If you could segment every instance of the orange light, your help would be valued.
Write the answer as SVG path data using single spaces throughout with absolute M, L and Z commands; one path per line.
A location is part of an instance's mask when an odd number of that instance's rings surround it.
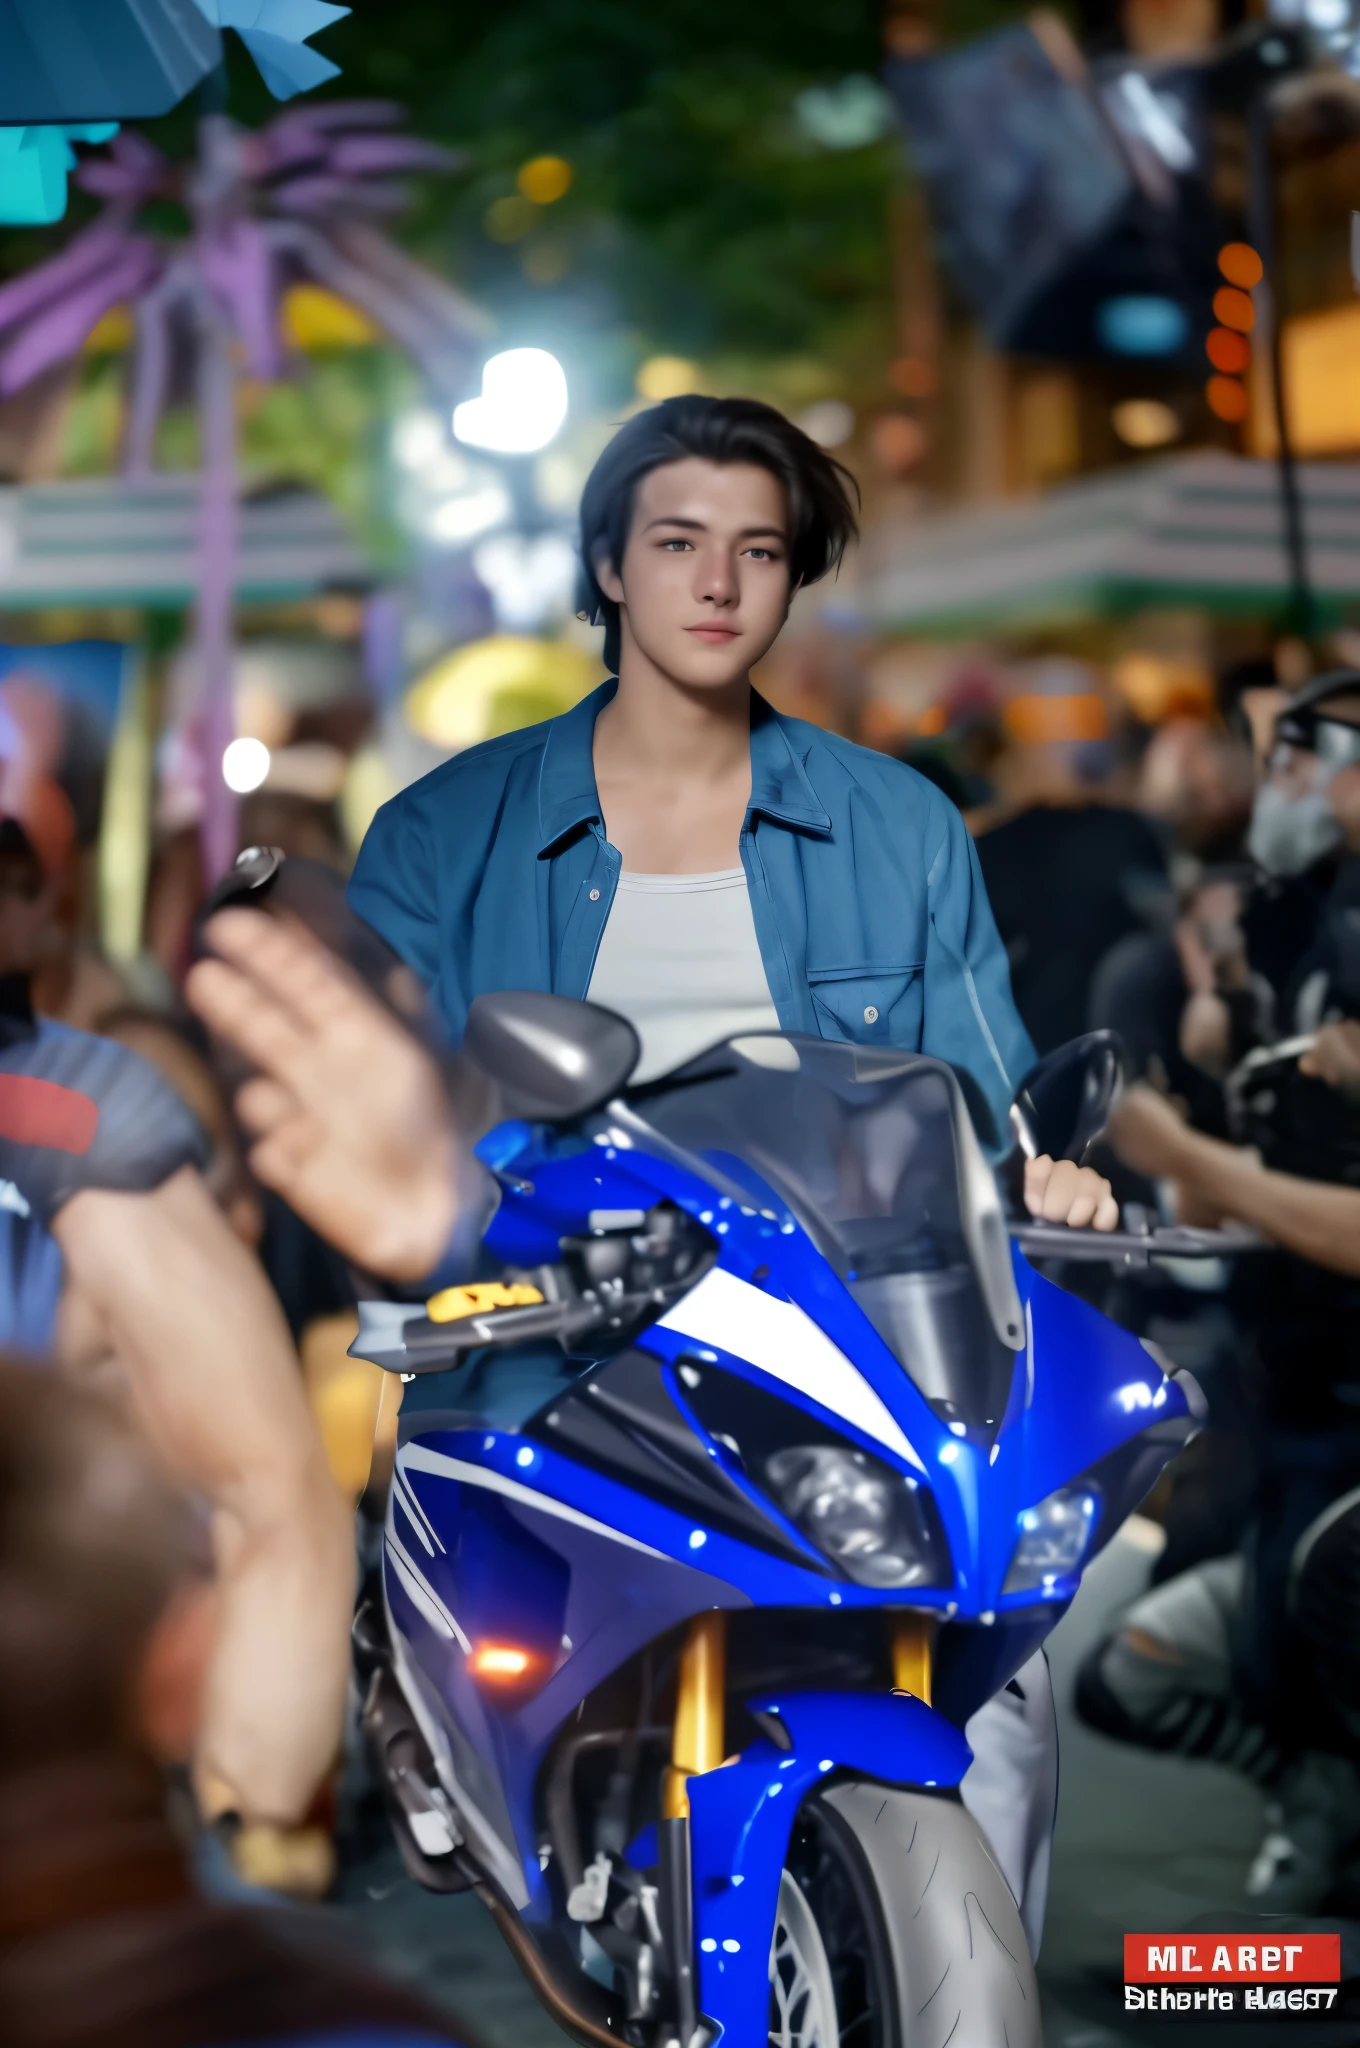
M 932 397 L 938 388 L 938 379 L 933 365 L 923 358 L 907 355 L 894 359 L 888 366 L 888 379 L 894 389 L 909 398 L 922 399 Z
M 1245 372 L 1250 360 L 1250 347 L 1244 336 L 1225 328 L 1215 328 L 1206 339 L 1206 354 L 1216 370 L 1231 375 L 1237 375 Z
M 477 1644 L 471 1653 L 469 1664 L 475 1678 L 494 1684 L 514 1684 L 522 1680 L 531 1672 L 536 1660 L 530 1652 L 518 1646 L 500 1643 L 488 1642 Z
M 1218 269 L 1231 285 L 1250 291 L 1261 282 L 1264 272 L 1262 258 L 1249 244 L 1233 241 L 1222 248 L 1218 256 Z
M 1024 746 L 1060 742 L 1101 740 L 1109 735 L 1109 717 L 1105 701 L 1094 692 L 1066 694 L 1021 693 L 1010 699 L 1003 708 L 1003 723 L 1012 737 Z
M 1225 285 L 1216 292 L 1213 302 L 1213 311 L 1216 319 L 1222 326 L 1244 334 L 1251 334 L 1255 323 L 1254 308 L 1248 293 Z
M 1248 397 L 1245 387 L 1235 379 L 1227 376 L 1215 376 L 1209 380 L 1206 389 L 1206 398 L 1212 412 L 1220 419 L 1229 423 L 1239 423 L 1246 417 L 1248 409 Z

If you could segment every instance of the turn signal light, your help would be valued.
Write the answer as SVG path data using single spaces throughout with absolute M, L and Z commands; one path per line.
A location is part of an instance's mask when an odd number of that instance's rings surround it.
M 533 1676 L 540 1661 L 534 1653 L 517 1645 L 493 1642 L 481 1642 L 474 1647 L 468 1661 L 473 1675 L 481 1682 L 506 1687 L 516 1686 Z

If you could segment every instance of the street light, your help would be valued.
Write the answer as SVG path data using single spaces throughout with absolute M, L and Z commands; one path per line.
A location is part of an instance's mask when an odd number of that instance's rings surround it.
M 518 348 L 493 356 L 483 368 L 482 394 L 457 406 L 453 414 L 453 432 L 460 442 L 498 454 L 518 455 L 537 453 L 554 439 L 565 419 L 568 406 L 567 380 L 558 360 L 547 351 L 535 348 Z

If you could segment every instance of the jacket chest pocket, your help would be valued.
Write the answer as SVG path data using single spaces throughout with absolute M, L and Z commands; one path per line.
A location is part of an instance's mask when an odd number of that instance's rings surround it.
M 890 966 L 866 966 L 808 969 L 808 983 L 822 1036 L 862 1044 L 885 1044 L 913 1049 L 919 1046 L 922 1024 L 922 974 L 920 962 Z

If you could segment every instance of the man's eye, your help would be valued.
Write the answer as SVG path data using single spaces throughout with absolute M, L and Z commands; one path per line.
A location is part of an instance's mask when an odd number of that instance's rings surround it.
M 692 544 L 687 540 L 682 538 L 667 539 L 662 544 L 663 549 L 667 551 L 677 551 L 692 550 Z

